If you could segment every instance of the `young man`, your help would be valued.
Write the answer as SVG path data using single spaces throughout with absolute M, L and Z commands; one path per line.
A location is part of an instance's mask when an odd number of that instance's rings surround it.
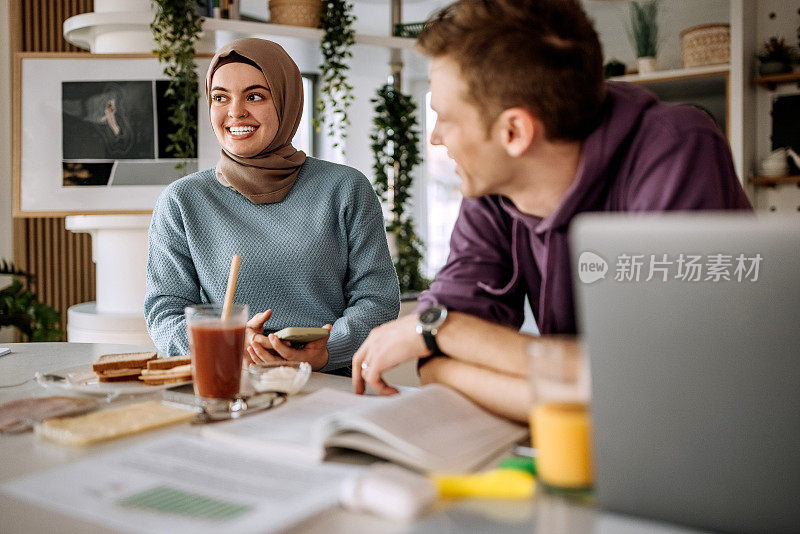
M 353 359 L 353 383 L 357 394 L 368 384 L 383 395 L 396 392 L 382 381 L 380 373 L 407 360 L 435 355 L 419 369 L 423 382 L 437 381 L 450 385 L 490 410 L 523 421 L 527 404 L 527 361 L 525 347 L 533 338 L 517 332 L 523 320 L 524 297 L 528 296 L 541 334 L 577 334 L 568 251 L 568 225 L 577 213 L 592 211 L 645 211 L 751 209 L 735 174 L 728 143 L 711 119 L 691 106 L 662 105 L 650 92 L 630 84 L 606 83 L 603 78 L 602 53 L 596 32 L 577 0 L 461 0 L 443 9 L 428 22 L 419 40 L 420 49 L 433 58 L 430 69 L 431 105 L 438 115 L 430 142 L 446 146 L 456 164 L 464 200 L 452 234 L 450 256 L 429 290 L 420 296 L 419 313 L 375 328 Z

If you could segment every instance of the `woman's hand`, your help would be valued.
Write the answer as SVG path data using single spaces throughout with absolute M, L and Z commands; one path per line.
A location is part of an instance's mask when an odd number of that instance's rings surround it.
M 272 315 L 272 310 L 270 309 L 256 314 L 246 323 L 245 340 L 246 353 L 251 363 L 263 363 L 284 360 L 273 347 L 267 336 L 263 336 L 263 327 L 266 322 Z
M 308 342 L 302 349 L 297 349 L 292 347 L 290 342 L 284 341 L 278 338 L 273 334 L 268 335 L 268 341 L 273 348 L 277 352 L 281 359 L 289 361 L 305 361 L 309 363 L 314 371 L 318 371 L 327 364 L 329 357 L 327 349 L 327 343 L 332 326 L 331 324 L 327 324 L 322 327 L 328 330 L 328 335 L 321 339 L 312 342 Z

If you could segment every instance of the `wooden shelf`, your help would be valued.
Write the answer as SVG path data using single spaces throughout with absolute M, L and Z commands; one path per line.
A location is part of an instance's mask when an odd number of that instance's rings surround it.
M 638 74 L 633 74 L 609 78 L 610 81 L 619 81 L 635 83 L 650 83 L 669 82 L 679 80 L 684 80 L 694 78 L 701 78 L 725 75 L 729 74 L 730 66 L 727 64 L 702 67 L 658 71 L 642 75 Z
M 778 85 L 783 84 L 800 82 L 800 73 L 786 73 L 782 74 L 777 74 L 761 76 L 757 76 L 754 80 L 755 83 L 771 91 L 775 90 Z
M 774 187 L 778 185 L 789 184 L 800 184 L 800 175 L 796 175 L 794 176 L 771 177 L 757 176 L 751 177 L 750 182 L 757 186 Z

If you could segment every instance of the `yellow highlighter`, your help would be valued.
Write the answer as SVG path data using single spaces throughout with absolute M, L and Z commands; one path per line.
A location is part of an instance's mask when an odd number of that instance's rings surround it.
M 535 485 L 533 476 L 528 472 L 512 469 L 497 469 L 477 474 L 461 475 L 442 474 L 430 476 L 438 489 L 441 498 L 462 498 L 469 497 L 473 498 L 516 499 L 528 499 L 533 496 Z

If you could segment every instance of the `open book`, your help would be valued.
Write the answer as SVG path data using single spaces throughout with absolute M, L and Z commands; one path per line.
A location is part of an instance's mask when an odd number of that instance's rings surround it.
M 420 471 L 457 472 L 474 470 L 527 434 L 525 428 L 491 415 L 457 393 L 441 385 L 430 385 L 414 390 L 404 390 L 401 394 L 389 397 L 359 396 L 326 388 L 299 399 L 292 399 L 284 405 L 264 413 L 203 428 L 203 435 L 262 452 L 323 460 L 328 449 L 336 447 L 357 450 L 396 462 Z

